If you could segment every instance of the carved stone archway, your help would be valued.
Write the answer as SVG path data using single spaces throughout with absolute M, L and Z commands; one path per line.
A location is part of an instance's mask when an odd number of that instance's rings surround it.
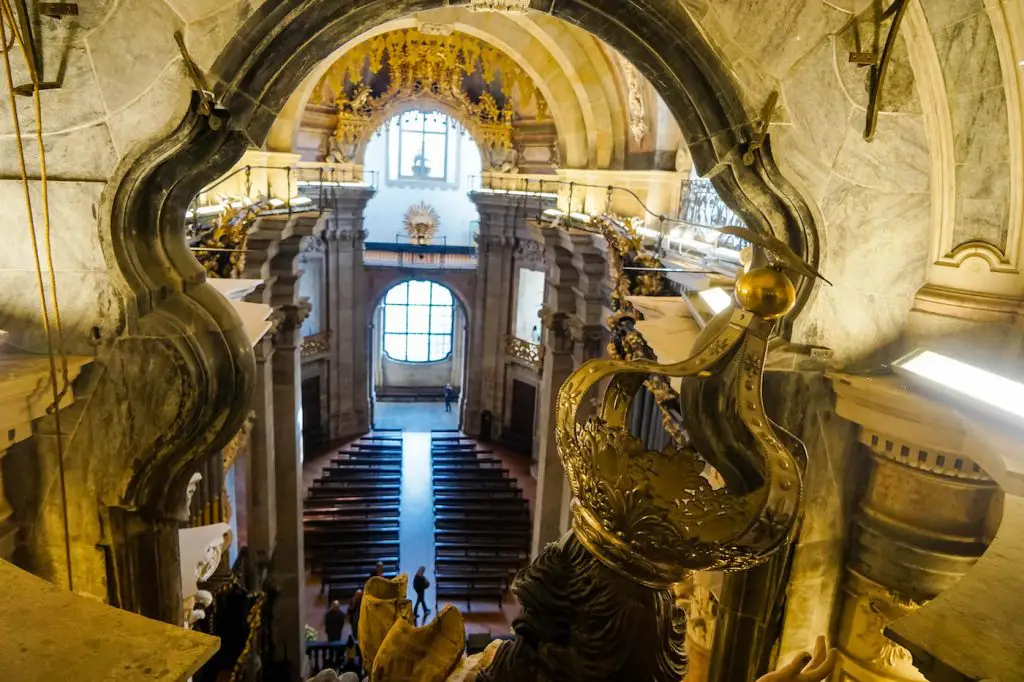
M 189 464 L 202 453 L 226 445 L 248 414 L 247 396 L 253 383 L 254 360 L 236 315 L 204 281 L 202 269 L 186 249 L 182 217 L 191 198 L 206 184 L 230 168 L 251 145 L 261 145 L 298 82 L 335 49 L 370 28 L 413 12 L 445 6 L 444 0 L 283 0 L 259 6 L 222 50 L 207 77 L 221 106 L 208 116 L 199 114 L 202 102 L 197 95 L 180 126 L 164 142 L 136 158 L 110 197 L 112 248 L 140 308 L 127 317 L 148 320 L 139 330 L 168 338 L 175 357 L 185 358 L 193 393 L 173 431 L 155 446 L 160 452 L 139 454 L 141 465 L 126 476 L 122 502 L 129 517 L 138 509 L 149 509 L 154 517 L 166 517 L 180 499 L 190 475 Z M 741 160 L 756 129 L 737 86 L 690 16 L 676 0 L 558 0 L 533 0 L 533 7 L 588 30 L 626 56 L 659 92 L 679 123 L 699 172 L 711 175 L 717 191 L 750 226 L 783 237 L 803 258 L 816 265 L 819 255 L 818 236 L 811 210 L 773 162 L 770 142 L 761 147 L 748 167 Z M 138 557 L 156 556 L 163 540 L 157 537 L 119 554 L 115 570 L 125 583 L 138 576 Z M 181 603 L 171 587 L 131 607 L 140 612 L 174 622 Z M 807 302 L 814 282 L 800 283 L 798 307 Z M 195 332 L 194 319 L 208 320 L 209 332 Z M 127 517 L 120 524 L 125 530 L 133 525 Z M 160 536 L 173 546 L 168 532 Z

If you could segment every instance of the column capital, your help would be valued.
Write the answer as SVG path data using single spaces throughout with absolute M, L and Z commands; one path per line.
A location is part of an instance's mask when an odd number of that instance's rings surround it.
M 573 352 L 574 341 L 570 325 L 570 314 L 557 312 L 546 306 L 542 306 L 539 315 L 543 327 L 548 333 L 544 344 L 549 352 L 566 354 Z

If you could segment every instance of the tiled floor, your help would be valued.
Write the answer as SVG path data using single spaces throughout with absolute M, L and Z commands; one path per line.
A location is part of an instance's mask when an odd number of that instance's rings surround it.
M 445 412 L 443 403 L 412 403 L 390 402 L 375 405 L 375 425 L 377 429 L 402 429 L 403 448 L 400 537 L 400 569 L 410 575 L 410 599 L 416 599 L 411 587 L 412 577 L 420 565 L 427 567 L 426 576 L 433 581 L 434 538 L 432 471 L 430 457 L 430 430 L 457 429 L 459 416 L 455 405 L 451 414 Z M 512 620 L 520 609 L 511 595 L 507 595 L 500 610 L 496 604 L 473 604 L 473 611 L 469 612 L 464 603 L 455 603 L 464 616 L 468 633 L 508 634 Z M 492 450 L 515 478 L 533 510 L 536 482 L 530 475 L 530 459 L 493 444 L 480 444 L 483 449 Z M 307 623 L 318 629 L 323 637 L 323 616 L 329 605 L 324 597 L 319 594 L 319 583 L 310 576 L 306 590 Z M 318 452 L 308 454 L 304 462 L 304 484 L 308 488 L 336 451 L 348 443 L 336 443 Z M 433 588 L 427 594 L 428 607 L 434 608 Z

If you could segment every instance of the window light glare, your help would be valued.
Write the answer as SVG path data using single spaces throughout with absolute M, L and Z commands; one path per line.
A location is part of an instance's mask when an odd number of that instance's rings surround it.
M 698 292 L 700 297 L 711 309 L 716 315 L 732 306 L 732 299 L 731 295 L 721 288 L 713 288 Z
M 1024 419 L 1024 384 L 1012 380 L 931 351 L 923 351 L 895 363 L 897 367 L 1020 418 Z

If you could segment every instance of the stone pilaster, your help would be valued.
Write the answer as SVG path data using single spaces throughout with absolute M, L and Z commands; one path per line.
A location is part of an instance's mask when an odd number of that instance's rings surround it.
M 569 316 L 565 313 L 558 313 L 545 309 L 543 316 L 543 338 L 546 349 L 539 395 L 540 404 L 546 408 L 541 410 L 538 422 L 538 452 L 537 479 L 531 555 L 536 556 L 545 545 L 558 539 L 564 531 L 565 503 L 568 492 L 566 477 L 558 454 L 555 433 L 555 404 L 558 391 L 564 382 L 574 370 L 576 365 L 573 353 L 574 344 L 569 326 Z
M 369 404 L 368 339 L 367 283 L 363 255 L 366 233 L 363 228 L 365 206 L 374 193 L 371 188 L 338 188 L 333 207 L 333 214 L 326 232 L 327 243 L 327 324 L 331 340 L 328 420 L 330 437 L 335 440 L 367 432 L 370 426 Z
M 249 498 L 247 518 L 248 527 L 247 534 L 250 550 L 258 562 L 267 562 L 274 553 L 277 533 L 275 449 L 274 436 L 274 413 L 272 363 L 274 348 L 272 339 L 266 335 L 254 348 L 257 367 L 254 397 L 254 419 L 250 443 L 249 478 L 248 482 Z
M 522 197 L 475 192 L 470 195 L 480 212 L 480 231 L 478 237 L 477 291 L 471 327 L 469 366 L 470 370 L 466 377 L 463 425 L 468 434 L 478 434 L 482 413 L 486 411 L 492 413 L 491 433 L 480 435 L 490 438 L 499 436 L 504 417 L 505 355 L 505 340 L 509 332 L 514 297 L 512 290 L 516 223 L 525 219 L 525 213 L 519 210 Z
M 302 450 L 301 425 L 298 420 L 301 404 L 301 342 L 299 329 L 303 318 L 303 309 L 296 305 L 286 305 L 281 308 L 285 315 L 274 336 L 275 351 L 272 360 L 277 518 L 278 524 L 277 547 L 273 557 L 272 571 L 279 593 L 276 605 L 275 623 L 279 653 L 289 661 L 293 680 L 299 678 L 305 657 L 305 620 L 303 591 L 305 579 L 304 544 L 302 517 Z

